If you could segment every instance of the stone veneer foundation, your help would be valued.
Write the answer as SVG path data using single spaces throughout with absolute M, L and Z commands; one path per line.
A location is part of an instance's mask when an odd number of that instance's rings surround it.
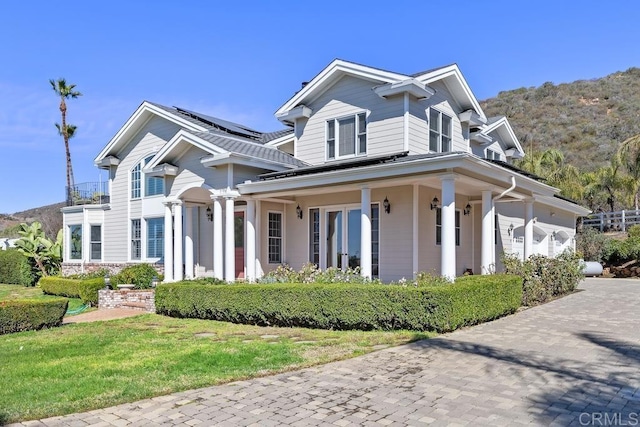
M 112 275 L 116 274 L 126 267 L 141 264 L 139 263 L 79 263 L 63 262 L 61 268 L 63 276 L 95 272 L 105 268 Z M 160 275 L 164 275 L 164 264 L 150 264 Z
M 98 290 L 99 296 L 98 309 L 110 309 L 121 308 L 137 310 L 151 313 L 155 313 L 155 290 Z

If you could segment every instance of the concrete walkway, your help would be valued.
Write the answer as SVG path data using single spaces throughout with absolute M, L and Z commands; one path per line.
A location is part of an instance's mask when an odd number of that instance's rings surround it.
M 246 425 L 464 425 L 637 425 L 640 417 L 640 280 L 587 279 L 581 286 L 583 291 L 550 303 L 489 323 L 448 334 L 439 338 L 376 352 L 357 358 L 279 375 L 184 392 L 90 412 L 23 423 L 22 425 L 70 426 L 225 425 L 229 426 Z

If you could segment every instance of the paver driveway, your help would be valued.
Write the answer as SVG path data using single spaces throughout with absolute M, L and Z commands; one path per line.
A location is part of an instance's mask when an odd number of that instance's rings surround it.
M 70 426 L 99 425 L 301 425 L 419 425 L 431 423 L 438 425 L 512 425 L 525 424 L 548 425 L 639 425 L 640 416 L 640 280 L 587 279 L 580 287 L 583 291 L 542 306 L 527 310 L 500 320 L 453 333 L 434 339 L 376 352 L 362 357 L 274 376 L 184 392 L 90 412 L 23 423 L 27 425 Z

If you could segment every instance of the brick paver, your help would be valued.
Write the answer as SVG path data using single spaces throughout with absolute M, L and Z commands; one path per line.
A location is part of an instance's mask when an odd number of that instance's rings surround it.
M 233 426 L 240 425 L 280 426 L 330 425 L 334 426 L 437 425 L 638 425 L 640 408 L 640 280 L 587 279 L 581 286 L 582 291 L 545 305 L 520 312 L 515 315 L 432 339 L 372 353 L 361 357 L 298 371 L 179 393 L 89 412 L 17 424 L 37 426 L 207 425 Z

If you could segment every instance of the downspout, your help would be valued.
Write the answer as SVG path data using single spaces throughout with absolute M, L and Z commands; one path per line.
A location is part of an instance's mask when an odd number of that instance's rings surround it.
M 492 205 L 491 207 L 493 211 L 492 219 L 493 227 L 494 231 L 496 226 L 495 221 L 495 202 L 508 194 L 514 190 L 516 186 L 516 181 L 514 176 L 512 174 L 511 179 L 511 186 L 500 194 L 492 199 Z M 494 269 L 496 268 L 495 249 L 493 251 L 493 263 Z M 497 243 L 498 242 L 494 242 L 494 248 Z M 495 241 L 495 236 L 494 239 Z
M 513 176 L 511 176 L 511 186 L 500 194 L 492 199 L 492 200 L 495 204 L 495 201 L 500 199 L 505 196 L 511 192 L 515 189 L 516 185 L 515 177 Z

